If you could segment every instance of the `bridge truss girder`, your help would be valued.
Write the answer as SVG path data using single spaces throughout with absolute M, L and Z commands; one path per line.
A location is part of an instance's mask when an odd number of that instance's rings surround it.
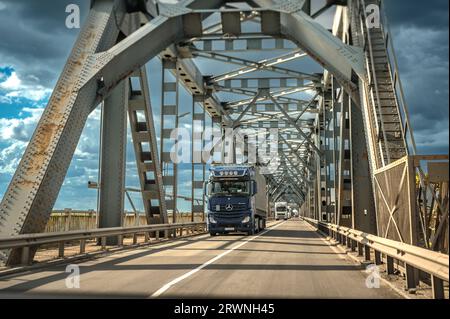
M 38 233 L 44 230 L 88 115 L 99 103 L 114 95 L 115 90 L 148 61 L 162 52 L 162 57 L 168 59 L 179 58 L 180 53 L 174 44 L 185 43 L 194 38 L 201 39 L 203 35 L 202 16 L 220 12 L 223 26 L 232 27 L 227 19 L 239 10 L 219 9 L 227 1 L 213 0 L 185 0 L 176 5 L 155 5 L 148 1 L 147 12 L 138 13 L 150 20 L 132 32 L 135 21 L 127 10 L 127 1 L 116 0 L 93 1 L 89 17 L 71 54 L 45 111 L 0 205 L 0 235 L 7 236 L 28 233 Z M 331 72 L 355 101 L 359 102 L 358 86 L 355 82 L 356 74 L 364 84 L 366 77 L 362 49 L 350 46 L 331 34 L 302 11 L 309 2 L 282 0 L 276 1 L 254 0 L 260 7 L 253 10 L 259 13 L 262 33 L 269 36 L 289 39 L 298 45 L 301 49 Z M 319 140 L 311 142 L 308 135 L 303 131 L 305 127 L 289 116 L 280 104 L 296 102 L 305 107 L 310 102 L 284 97 L 286 92 L 272 92 L 267 95 L 279 111 L 278 115 L 284 117 L 293 128 L 293 134 L 300 134 L 300 143 L 305 143 L 307 150 L 301 153 L 303 166 L 294 170 L 307 172 L 314 166 L 320 167 L 322 160 Z M 189 60 L 181 59 L 180 66 L 176 71 L 184 84 L 193 82 L 197 85 L 189 89 L 193 94 L 204 96 L 203 105 L 210 115 L 221 119 L 222 123 L 232 123 L 228 110 L 219 103 L 208 83 Z M 17 262 L 18 254 L 14 252 L 3 252 L 2 258 L 12 263 Z M 161 200 L 161 207 L 164 207 L 165 197 L 159 177 L 157 195 Z M 315 178 L 311 173 L 304 173 L 303 180 L 309 181 Z M 292 187 L 299 197 L 304 197 L 303 189 Z M 165 208 L 160 213 L 160 220 L 166 223 Z M 284 164 L 283 174 L 293 169 Z M 147 217 L 152 210 L 146 206 Z M 118 43 L 119 35 L 126 35 Z M 238 31 L 235 36 L 246 36 Z M 115 187 L 120 189 L 120 178 Z M 158 162 L 155 151 L 153 161 Z M 117 164 L 122 165 L 119 158 Z

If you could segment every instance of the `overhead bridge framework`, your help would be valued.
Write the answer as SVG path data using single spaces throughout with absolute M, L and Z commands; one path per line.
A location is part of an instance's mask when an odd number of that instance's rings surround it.
M 425 181 L 419 160 L 448 161 L 448 157 L 416 157 L 414 138 L 386 22 L 383 18 L 379 28 L 368 27 L 367 5 L 374 4 L 382 8 L 382 2 L 375 0 L 328 1 L 324 8 L 311 13 L 311 0 L 252 0 L 245 6 L 234 1 L 208 0 L 185 0 L 175 4 L 156 4 L 152 1 L 92 0 L 88 18 L 70 55 L 47 106 L 0 205 L 0 236 L 13 236 L 44 231 L 88 116 L 101 102 L 103 111 L 100 175 L 99 228 L 121 226 L 121 215 L 124 209 L 126 131 L 129 118 L 143 202 L 148 224 L 176 222 L 175 212 L 171 222 L 167 211 L 177 212 L 178 168 L 171 160 L 167 149 L 171 130 L 179 125 L 181 89 L 192 95 L 192 127 L 201 128 L 192 134 L 195 139 L 206 127 L 231 128 L 278 128 L 278 142 L 279 166 L 276 172 L 266 176 L 271 203 L 282 198 L 300 203 L 305 217 L 353 228 L 394 240 L 442 251 L 448 249 L 448 183 L 440 174 Z M 155 117 L 145 63 L 156 57 L 160 57 L 162 68 L 160 119 Z M 204 212 L 205 199 L 201 194 L 206 164 L 205 160 L 192 164 L 192 215 Z M 196 61 L 200 58 L 235 66 L 232 71 L 202 74 Z M 323 67 L 323 72 L 311 74 L 282 65 L 310 57 Z M 327 30 L 314 19 L 332 6 L 336 6 L 333 30 Z M 20 261 L 20 249 L 1 251 L 0 259 L 12 265 Z M 238 52 L 273 52 L 273 57 L 254 61 L 240 57 Z M 418 193 L 432 195 L 434 205 L 428 206 L 417 200 Z M 202 148 L 192 144 L 193 158 L 198 158 Z M 160 120 L 159 148 L 155 125 Z M 419 187 L 415 182 L 416 172 L 420 178 Z M 228 156 L 225 145 L 220 155 Z M 222 98 L 239 95 L 240 99 Z M 434 170 L 443 169 L 438 162 Z M 431 223 L 437 227 L 430 232 Z

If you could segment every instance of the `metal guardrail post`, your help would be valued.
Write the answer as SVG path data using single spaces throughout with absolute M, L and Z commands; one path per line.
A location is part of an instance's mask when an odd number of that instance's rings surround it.
M 393 258 L 389 256 L 386 257 L 387 267 L 387 274 L 390 275 L 394 274 L 395 273 L 394 264 L 394 258 Z
M 21 259 L 21 264 L 25 266 L 30 264 L 30 247 L 24 247 L 22 248 Z
M 380 252 L 375 250 L 374 252 L 375 260 L 375 264 L 377 265 L 381 265 L 382 263 L 381 253 Z
M 406 271 L 406 288 L 407 290 L 411 290 L 416 289 L 419 283 L 419 271 L 413 267 L 407 264 L 405 265 Z
M 147 243 L 150 241 L 150 237 L 148 232 L 145 232 L 144 235 L 144 242 Z
M 81 241 L 80 239 L 80 254 L 86 253 L 85 252 L 86 244 L 86 240 L 82 239 Z
M 346 239 L 346 244 L 347 248 L 351 249 L 351 242 L 352 242 L 351 238 L 347 236 Z
M 123 246 L 124 237 L 121 235 L 119 235 L 118 238 L 118 246 Z
M 106 237 L 101 237 L 101 249 L 104 250 L 106 249 Z
M 363 253 L 364 245 L 358 242 L 357 244 L 358 252 L 358 256 L 363 256 Z
M 355 252 L 356 250 L 356 242 L 353 240 L 351 240 L 351 244 L 350 247 L 352 252 Z
M 443 280 L 434 276 L 431 276 L 432 286 L 433 298 L 436 299 L 445 299 L 444 288 L 444 284 Z
M 364 249 L 365 261 L 370 261 L 371 259 L 371 250 L 369 246 L 364 246 Z
M 63 258 L 64 256 L 65 243 L 64 242 L 60 242 L 58 245 L 58 256 L 59 258 Z

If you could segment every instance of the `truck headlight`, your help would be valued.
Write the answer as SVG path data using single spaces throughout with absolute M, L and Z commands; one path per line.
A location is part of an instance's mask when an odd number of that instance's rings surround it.
M 209 216 L 209 222 L 213 224 L 216 224 L 218 222 L 212 217 L 214 216 Z
M 250 216 L 247 216 L 243 218 L 242 223 L 249 223 L 250 221 Z

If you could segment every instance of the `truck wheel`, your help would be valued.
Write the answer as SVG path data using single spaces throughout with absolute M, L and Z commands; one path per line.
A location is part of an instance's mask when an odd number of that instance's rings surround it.
M 259 233 L 260 229 L 260 221 L 259 217 L 256 217 L 255 220 L 255 233 Z
M 217 236 L 217 233 L 210 232 L 210 236 Z

